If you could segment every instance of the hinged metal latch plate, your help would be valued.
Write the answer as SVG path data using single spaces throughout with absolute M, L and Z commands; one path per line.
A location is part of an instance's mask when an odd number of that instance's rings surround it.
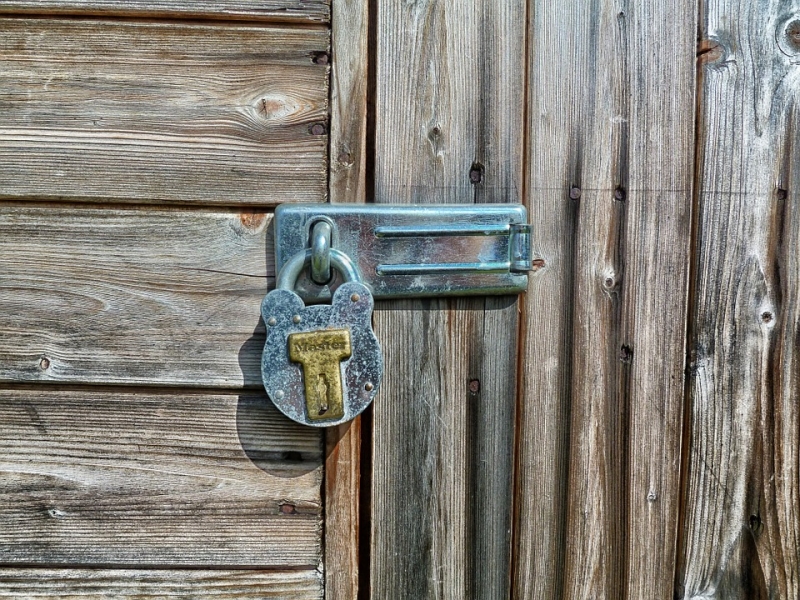
M 505 204 L 470 205 L 409 205 L 285 204 L 278 207 L 275 214 L 276 267 L 279 272 L 287 262 L 299 252 L 313 248 L 314 274 L 328 272 L 318 254 L 327 248 L 343 252 L 351 258 L 366 285 L 376 298 L 428 297 L 437 296 L 518 294 L 526 289 L 531 262 L 531 229 L 524 206 Z M 330 282 L 322 285 L 316 284 L 307 270 L 297 280 L 295 291 L 308 303 L 327 301 L 341 282 L 341 276 L 334 271 Z M 330 228 L 319 226 L 320 222 L 329 224 Z M 330 236 L 329 243 L 319 235 Z

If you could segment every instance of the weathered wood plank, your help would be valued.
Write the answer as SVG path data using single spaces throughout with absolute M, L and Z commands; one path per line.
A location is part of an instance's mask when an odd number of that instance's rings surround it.
M 388 364 L 374 410 L 373 455 L 371 589 L 375 598 L 499 598 L 508 588 L 514 399 L 515 302 L 509 299 L 505 306 L 484 307 L 484 301 L 473 300 L 413 302 L 398 303 L 375 315 Z
M 298 571 L 218 570 L 211 571 L 195 570 L 73 569 L 0 569 L 0 598 L 22 598 L 31 599 L 60 598 L 138 600 L 172 598 L 206 598 L 214 600 L 312 600 L 322 598 L 321 575 L 315 570 Z
M 461 400 L 469 405 L 467 416 L 468 471 L 467 488 L 469 527 L 468 546 L 471 550 L 467 567 L 467 598 L 508 598 L 511 588 L 512 538 L 514 503 L 515 430 L 517 401 L 519 309 L 516 297 L 490 297 L 477 307 L 472 317 L 483 322 L 470 327 L 473 337 L 467 381 L 467 394 L 448 396 L 446 402 Z M 487 161 L 483 166 L 497 169 L 497 163 Z M 509 156 L 509 167 L 516 165 L 515 156 Z M 449 409 L 459 412 L 459 407 L 450 405 Z M 459 360 L 455 354 L 449 360 Z M 444 372 L 453 367 L 444 366 Z M 462 318 L 469 324 L 470 318 Z
M 375 322 L 387 362 L 381 391 L 374 404 L 371 547 L 371 598 L 465 598 L 470 561 L 468 543 L 468 477 L 467 415 L 469 406 L 468 381 L 479 376 L 470 372 L 474 325 L 478 301 L 462 301 L 459 307 L 454 302 L 430 301 L 427 307 L 418 302 L 404 301 L 376 314 Z
M 0 0 L 0 14 L 24 14 L 29 13 L 44 14 L 153 17 L 190 18 L 212 18 L 309 22 L 328 22 L 330 10 L 330 0 L 193 0 L 189 1 L 161 0 Z
M 333 6 L 332 25 L 331 117 L 330 130 L 330 169 L 329 196 L 331 202 L 366 202 L 366 162 L 367 150 L 366 141 L 367 133 L 368 3 L 363 0 L 338 0 Z
M 382 390 L 374 405 L 372 438 L 371 593 L 373 598 L 506 598 L 509 594 L 510 542 L 515 401 L 517 308 L 514 298 L 443 301 L 413 301 L 381 306 L 375 322 L 387 362 Z M 524 2 L 483 3 L 426 1 L 413 3 L 383 2 L 377 8 L 376 90 L 374 180 L 376 202 L 491 202 L 520 200 L 522 171 L 521 140 L 518 132 L 524 106 L 519 50 L 523 45 Z
M 519 52 L 524 45 L 524 2 L 520 0 L 476 5 L 462 1 L 447 3 L 425 0 L 406 5 L 384 0 L 378 8 L 376 75 L 375 171 L 375 196 L 383 202 L 433 203 L 456 202 L 518 202 L 522 193 L 521 176 L 522 137 L 519 132 L 524 107 L 523 78 Z
M 332 203 L 364 203 L 366 199 L 368 24 L 368 3 L 363 0 L 337 0 L 332 7 L 332 47 L 329 197 Z M 358 599 L 361 564 L 360 543 L 362 421 L 360 417 L 351 423 L 326 430 L 327 456 L 325 468 L 325 593 L 328 600 L 354 600 Z
M 361 417 L 357 417 L 353 422 L 326 429 L 325 494 L 325 539 L 324 558 L 325 580 L 325 597 L 331 600 L 354 600 L 358 597 L 360 570 L 360 504 L 361 482 Z
M 259 212 L 103 209 L 33 204 L 22 206 L 0 206 L 0 379 L 10 381 L 75 382 L 234 387 L 260 384 L 260 356 L 265 342 L 259 308 L 273 274 L 271 215 Z
M 69 20 L 0 19 L 0 184 L 0 198 L 223 204 L 247 203 L 264 205 L 298 201 L 324 201 L 326 194 L 326 158 L 327 66 L 315 64 L 315 57 L 328 51 L 329 34 L 326 30 L 189 24 Z
M 317 567 L 321 554 L 321 433 L 295 424 L 278 414 L 264 394 L 164 394 L 135 391 L 37 390 L 0 390 L 0 563 L 212 566 Z
M 514 591 L 519 598 L 665 598 L 672 597 L 680 482 L 685 314 L 690 243 L 694 86 L 693 37 L 695 15 L 693 0 L 621 7 L 608 4 L 536 4 L 530 23 L 529 132 L 528 200 L 535 234 L 536 256 L 525 310 L 517 516 L 518 549 Z
M 622 190 L 626 206 L 622 271 L 623 325 L 618 348 L 622 378 L 618 383 L 628 386 L 630 411 L 627 468 L 629 480 L 627 492 L 629 526 L 624 537 L 628 561 L 624 591 L 626 599 L 673 597 L 680 504 L 686 356 L 686 328 L 692 241 L 692 211 L 694 178 L 696 69 L 693 53 L 696 46 L 697 0 L 661 1 L 632 6 L 624 15 L 617 14 L 617 22 L 626 18 L 629 29 L 628 85 L 630 89 L 627 164 L 628 190 Z M 601 277 L 593 276 L 593 287 L 598 290 Z M 629 374 L 625 361 L 630 356 Z M 631 356 L 623 342 L 630 344 Z
M 800 592 L 800 430 L 798 351 L 800 268 L 797 249 L 800 242 L 800 215 L 797 210 L 797 194 L 800 189 L 798 106 L 800 98 L 800 6 L 795 2 L 717 0 L 703 4 L 700 48 L 701 110 L 698 162 L 700 192 L 697 271 L 691 344 L 691 441 L 677 597 L 743 599 L 797 598 Z

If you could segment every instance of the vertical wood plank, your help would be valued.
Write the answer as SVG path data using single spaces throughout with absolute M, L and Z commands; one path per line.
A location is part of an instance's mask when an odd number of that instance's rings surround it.
M 470 586 L 466 597 L 478 599 L 508 598 L 510 593 L 512 551 L 514 451 L 515 438 L 518 342 L 519 320 L 517 302 L 512 298 L 487 298 L 484 305 L 476 312 L 475 317 L 482 320 L 482 331 L 477 330 L 471 373 L 478 373 L 477 381 L 471 377 L 468 384 L 470 419 L 469 428 L 471 487 L 468 491 L 468 499 L 471 503 L 471 562 L 468 573 Z
M 330 132 L 329 197 L 332 203 L 366 202 L 367 66 L 368 4 L 367 0 L 337 0 L 332 6 L 331 128 Z M 362 421 L 360 417 L 350 423 L 328 430 L 326 437 L 327 452 L 325 486 L 326 519 L 325 524 L 325 595 L 330 600 L 356 600 L 359 593 L 360 565 L 360 520 Z
M 437 300 L 384 303 L 376 314 L 376 327 L 384 348 L 387 373 L 374 407 L 371 545 L 371 595 L 375 598 L 508 598 L 509 580 L 516 362 L 517 307 L 513 298 L 443 301 Z M 521 190 L 521 134 L 524 72 L 517 59 L 524 40 L 524 3 L 520 1 L 475 5 L 464 0 L 454 2 L 381 0 L 377 5 L 376 96 L 374 176 L 375 202 L 425 203 L 518 201 Z
M 699 179 L 698 259 L 690 352 L 691 434 L 683 537 L 677 581 L 678 597 L 742 599 L 793 598 L 800 596 L 800 411 L 797 406 L 799 379 L 797 344 L 800 327 L 798 308 L 800 221 L 796 203 L 800 186 L 798 109 L 800 87 L 800 2 L 716 0 L 703 3 L 699 54 L 701 83 L 698 171 Z
M 366 201 L 365 177 L 366 161 L 367 106 L 368 28 L 368 2 L 364 0 L 338 0 L 332 6 L 332 38 L 331 107 L 329 196 L 332 203 Z
M 474 305 L 463 301 L 460 312 L 450 303 L 440 301 L 422 302 L 394 303 L 395 310 L 377 312 L 376 323 L 387 360 L 382 389 L 374 408 L 371 571 L 371 597 L 376 598 L 467 598 L 467 486 L 466 399 L 472 353 L 468 348 L 473 339 L 475 320 L 470 318 Z M 452 369 L 443 368 L 455 361 Z
M 525 6 L 522 0 L 511 0 L 501 3 L 486 3 L 478 9 L 464 0 L 449 2 L 426 0 L 405 4 L 395 0 L 381 0 L 378 4 L 377 23 L 375 185 L 376 201 L 418 203 L 520 201 L 524 69 L 519 55 L 524 43 Z M 479 176 L 471 172 L 474 166 L 482 166 L 479 186 L 472 182 Z
M 537 256 L 525 308 L 521 384 L 520 446 L 514 594 L 520 598 L 666 598 L 671 596 L 679 505 L 685 315 L 690 242 L 694 88 L 694 1 L 652 2 L 645 6 L 603 2 L 567 6 L 537 2 L 531 10 L 529 33 L 529 99 L 528 198 Z
M 325 494 L 325 557 L 324 561 L 325 577 L 325 597 L 329 599 L 355 600 L 358 596 L 359 582 L 359 526 L 361 464 L 361 421 L 360 417 L 350 423 L 331 428 L 326 431 Z
M 691 254 L 696 81 L 695 59 L 697 8 L 696 0 L 664 1 L 633 4 L 618 20 L 626 19 L 630 37 L 629 85 L 631 90 L 628 163 L 629 177 L 623 270 L 623 343 L 616 349 L 629 388 L 628 496 L 628 529 L 625 533 L 628 561 L 625 588 L 627 598 L 673 598 L 680 497 L 683 421 L 685 397 L 686 325 Z M 631 345 L 630 375 L 625 374 L 626 343 Z
M 461 300 L 450 302 L 433 300 L 423 302 L 405 301 L 377 313 L 376 322 L 388 362 L 381 394 L 374 408 L 371 591 L 374 598 L 507 598 L 510 549 L 511 465 L 513 441 L 515 346 L 516 331 L 515 304 L 505 309 L 484 309 L 483 301 Z

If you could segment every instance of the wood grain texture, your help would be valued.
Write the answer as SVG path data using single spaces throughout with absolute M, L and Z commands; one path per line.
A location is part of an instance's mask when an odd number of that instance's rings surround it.
M 20 206 L 0 205 L 0 379 L 8 381 L 109 383 L 228 387 L 260 385 L 260 359 L 264 341 L 263 323 L 260 319 L 260 304 L 273 277 L 271 215 L 261 212 L 104 209 L 33 204 Z
M 161 203 L 248 204 L 267 205 L 299 201 L 324 201 L 326 197 L 326 160 L 327 66 L 315 64 L 315 57 L 328 51 L 329 34 L 326 30 L 118 21 L 0 19 L 0 184 L 0 199 L 47 199 Z
M 520 446 L 514 592 L 518 598 L 672 598 L 679 507 L 685 321 L 691 222 L 694 84 L 694 1 L 630 4 L 535 4 L 530 19 L 528 202 L 534 227 L 536 273 L 531 277 L 525 308 L 521 385 Z
M 377 7 L 376 107 L 374 172 L 376 201 L 409 203 L 482 202 L 521 202 L 522 117 L 524 109 L 524 73 L 519 53 L 524 44 L 525 7 L 523 0 L 475 4 L 461 0 L 448 3 L 435 0 L 424 0 L 403 5 L 396 0 L 382 0 Z M 479 171 L 480 184 L 471 183 L 473 166 Z
M 313 600 L 322 598 L 322 586 L 320 574 L 315 570 L 296 571 L 220 570 L 171 570 L 103 569 L 27 569 L 0 569 L 0 598 L 53 599 L 101 599 L 136 600 L 174 598 L 207 598 L 213 600 Z
M 379 397 L 374 406 L 373 455 L 371 589 L 375 598 L 499 598 L 508 592 L 509 578 L 515 372 L 516 305 L 508 298 L 505 305 L 484 307 L 483 300 L 403 302 L 376 313 L 376 324 L 388 363 Z
M 387 363 L 381 391 L 374 404 L 372 440 L 371 595 L 375 598 L 508 598 L 510 582 L 511 528 L 516 366 L 517 307 L 514 297 L 444 301 L 412 301 L 382 305 L 375 318 Z M 377 5 L 376 89 L 374 179 L 375 202 L 518 202 L 521 193 L 522 161 L 520 126 L 524 105 L 523 70 L 519 68 L 519 51 L 524 42 L 525 5 L 520 1 L 488 3 L 422 1 L 413 3 L 385 0 Z
M 330 10 L 330 0 L 195 0 L 187 1 L 163 0 L 0 0 L 0 13 L 23 14 L 28 13 L 43 14 L 154 17 L 183 18 L 207 18 L 286 21 L 303 22 L 328 22 Z
M 337 0 L 332 7 L 332 45 L 329 198 L 332 203 L 362 203 L 366 202 L 367 74 L 368 1 L 360 0 Z M 358 599 L 361 564 L 360 544 L 362 421 L 360 417 L 348 424 L 328 429 L 326 433 L 327 455 L 325 469 L 325 595 L 330 600 L 354 600 Z
M 698 168 L 700 185 L 696 289 L 691 340 L 691 431 L 683 542 L 676 597 L 763 600 L 800 597 L 800 429 L 798 352 L 800 268 L 797 249 L 800 242 L 800 219 L 796 198 L 800 190 L 798 104 L 800 97 L 800 6 L 797 2 L 717 0 L 703 4 L 699 68 L 701 84 Z
M 359 594 L 360 560 L 360 521 L 361 461 L 362 444 L 361 437 L 361 417 L 357 417 L 354 421 L 326 430 L 325 493 L 325 546 L 324 551 L 325 587 L 325 597 L 331 600 L 355 600 Z
M 368 2 L 361 0 L 337 0 L 332 9 L 332 51 L 329 197 L 331 202 L 366 202 L 366 177 L 367 136 Z
M 0 390 L 0 563 L 11 564 L 242 566 L 317 568 L 321 557 L 321 433 L 290 422 L 273 408 L 264 394 L 183 394 L 130 391 L 42 390 Z

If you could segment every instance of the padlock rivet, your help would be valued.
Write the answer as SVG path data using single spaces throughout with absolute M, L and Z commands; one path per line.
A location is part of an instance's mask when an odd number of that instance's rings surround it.
M 357 302 L 361 299 L 360 298 L 359 294 L 355 294 L 355 293 L 351 295 L 351 301 L 353 302 Z
M 277 323 L 277 321 L 275 317 L 270 317 L 267 322 L 268 325 L 271 326 L 275 326 Z
M 300 323 L 302 320 L 303 319 L 299 316 L 301 315 L 294 315 L 292 321 L 296 324 Z
M 365 390 L 368 391 L 372 391 L 374 387 L 374 386 L 371 382 L 367 382 L 364 387 Z
M 284 393 L 282 390 L 278 390 L 277 392 L 276 390 L 275 396 L 277 399 L 281 399 L 284 397 Z

